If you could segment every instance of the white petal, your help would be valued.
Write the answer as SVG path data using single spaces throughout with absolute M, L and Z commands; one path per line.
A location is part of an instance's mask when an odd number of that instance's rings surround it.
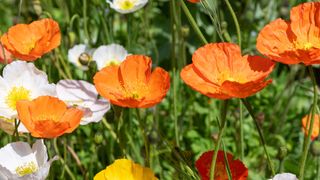
M 46 146 L 45 145 L 43 140 L 41 139 L 42 140 L 38 140 L 33 144 L 32 149 L 33 153 L 34 153 L 37 160 L 37 162 L 40 167 L 46 163 L 48 159 L 47 150 Z
M 51 162 L 58 160 L 58 156 L 56 156 L 50 160 L 40 167 L 40 168 L 36 173 L 32 174 L 33 178 L 39 180 L 45 180 L 49 173 L 51 164 L 53 163 Z
M 94 85 L 85 81 L 81 80 L 61 80 L 57 83 L 56 88 L 58 98 L 64 101 L 66 101 L 69 105 L 73 105 L 74 104 L 78 105 L 84 102 L 85 101 L 89 101 L 93 102 L 96 101 L 98 94 L 96 90 Z
M 7 145 L 0 149 L 0 165 L 4 167 L 10 171 L 11 173 L 16 174 L 16 169 L 17 167 L 25 165 L 27 163 L 32 162 L 37 163 L 34 154 L 33 154 L 29 144 L 24 142 L 15 142 L 13 143 L 7 144 Z
M 278 174 L 274 176 L 272 180 L 298 180 L 298 177 L 297 179 L 296 175 L 289 173 L 280 173 L 282 174 Z
M 81 54 L 85 52 L 86 52 L 87 46 L 83 44 L 79 44 L 72 47 L 72 48 L 68 50 L 68 59 L 69 61 L 77 66 L 79 65 L 79 64 L 78 60 Z
M 91 109 L 92 113 L 92 115 L 91 116 L 87 116 L 83 117 L 80 123 L 81 125 L 85 125 L 89 123 L 96 122 L 97 122 L 101 121 L 105 113 L 110 110 L 110 102 L 108 100 L 102 99 L 98 99 L 97 101 L 92 104 L 89 108 Z
M 94 51 L 93 56 L 93 60 L 96 61 L 98 69 L 100 70 L 106 66 L 110 61 L 118 61 L 119 63 L 123 61 L 126 57 L 128 54 L 127 50 L 122 46 L 118 44 L 111 44 L 109 45 L 104 45 L 100 46 Z
M 113 2 L 112 2 L 108 0 L 107 1 L 107 3 L 109 3 L 111 8 L 120 13 L 124 14 L 131 13 L 140 9 L 146 5 L 148 1 L 149 0 L 141 0 L 131 1 L 134 3 L 134 7 L 130 9 L 126 10 L 121 8 L 119 4 L 125 0 L 113 0 Z

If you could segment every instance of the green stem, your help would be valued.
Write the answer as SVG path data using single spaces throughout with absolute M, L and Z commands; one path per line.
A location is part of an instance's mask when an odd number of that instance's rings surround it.
M 185 0 L 180 0 L 182 8 L 186 16 L 189 21 L 189 22 L 196 33 L 202 42 L 204 44 L 208 44 L 208 42 L 205 38 L 198 26 L 195 20 L 191 14 L 189 10 L 184 1 Z
M 84 30 L 87 40 L 89 43 L 90 45 L 91 41 L 88 29 L 87 20 L 87 0 L 83 0 L 83 10 L 84 26 Z
M 268 164 L 273 176 L 275 175 L 275 173 L 271 159 L 266 146 L 267 146 L 263 135 L 261 127 L 260 127 L 258 122 L 255 116 L 251 105 L 247 100 L 248 99 L 241 99 L 243 103 L 248 111 L 250 115 L 254 121 L 256 127 L 258 131 L 260 139 L 264 149 L 265 153 L 267 157 Z
M 177 85 L 176 70 L 174 67 L 173 72 L 174 76 L 173 81 L 173 103 L 174 109 L 173 107 L 174 122 L 175 130 L 176 146 L 179 147 L 180 147 L 179 140 L 179 129 L 178 125 L 177 108 L 177 96 L 176 92 L 177 88 L 176 87 Z
M 225 2 L 230 12 L 236 27 L 237 34 L 238 38 L 238 43 L 240 47 L 241 50 L 241 32 L 239 23 L 236 15 L 229 1 L 230 0 L 225 0 Z
M 317 85 L 312 66 L 308 66 L 307 68 L 308 68 L 313 85 L 313 89 L 314 93 L 313 100 L 312 113 L 310 122 L 310 126 L 307 125 L 308 128 L 309 126 L 308 134 L 305 144 L 304 142 L 303 152 L 300 163 L 300 168 L 299 179 L 302 180 L 304 179 L 305 164 L 307 159 L 309 149 L 311 138 L 311 136 L 313 128 L 315 116 L 317 109 L 317 104 L 318 96 L 317 89 Z
M 56 152 L 59 157 L 60 162 L 64 165 L 64 168 L 67 172 L 72 180 L 76 180 L 75 176 L 74 175 L 70 169 L 67 164 L 61 156 L 57 145 L 57 139 L 56 137 L 53 141 L 54 148 Z
M 218 152 L 222 139 L 223 134 L 226 126 L 226 117 L 228 104 L 228 100 L 226 100 L 222 102 L 221 117 L 221 125 L 219 133 L 217 142 L 214 150 L 214 154 L 212 159 L 210 171 L 210 180 L 214 180 L 215 168 Z
M 242 100 L 239 100 L 239 104 L 240 118 L 240 157 L 243 162 L 244 159 L 244 142 L 243 127 L 243 105 L 241 101 Z
M 147 138 L 147 134 L 145 130 L 145 123 L 144 123 L 142 118 L 141 117 L 140 112 L 138 108 L 136 108 L 136 113 L 139 124 L 140 129 L 143 136 L 144 143 L 145 149 L 145 166 L 148 167 L 150 166 L 150 161 L 149 157 L 150 159 L 149 150 L 149 146 Z

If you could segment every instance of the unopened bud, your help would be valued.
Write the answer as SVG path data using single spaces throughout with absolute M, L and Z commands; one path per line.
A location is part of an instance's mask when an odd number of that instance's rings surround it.
M 316 140 L 314 141 L 313 141 L 311 145 L 311 149 L 310 149 L 312 154 L 315 156 L 320 156 L 320 141 Z

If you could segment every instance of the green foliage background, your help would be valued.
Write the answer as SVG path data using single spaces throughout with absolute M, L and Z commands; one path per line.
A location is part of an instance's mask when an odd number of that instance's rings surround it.
M 172 25 L 174 17 L 170 10 L 170 2 L 166 0 L 150 0 L 146 7 L 132 14 L 123 15 L 116 12 L 103 0 L 0 0 L 0 27 L 1 33 L 6 32 L 9 27 L 17 23 L 28 23 L 39 18 L 50 17 L 59 22 L 63 38 L 61 46 L 57 49 L 35 62 L 40 69 L 46 71 L 51 82 L 66 78 L 83 79 L 92 82 L 92 78 L 97 69 L 94 63 L 90 64 L 90 70 L 86 72 L 81 71 L 67 61 L 67 52 L 74 44 L 85 43 L 94 48 L 104 44 L 116 43 L 123 44 L 131 54 L 144 54 L 152 57 L 154 66 L 160 66 L 171 72 L 171 88 L 166 98 L 160 104 L 153 108 L 140 110 L 145 121 L 145 128 L 151 148 L 151 167 L 160 179 L 195 179 L 199 178 L 193 164 L 201 153 L 213 149 L 218 130 L 217 119 L 219 115 L 220 101 L 208 98 L 192 90 L 183 83 L 179 77 L 179 73 L 182 67 L 191 62 L 191 56 L 194 51 L 201 46 L 201 42 L 189 24 L 177 1 L 175 18 L 178 18 L 178 24 Z M 278 64 L 271 76 L 273 83 L 259 93 L 249 98 L 253 106 L 263 130 L 269 150 L 277 171 L 289 172 L 299 174 L 299 164 L 304 136 L 301 130 L 301 118 L 310 110 L 312 95 L 311 82 L 304 66 L 300 65 L 289 66 Z M 69 135 L 65 135 L 55 140 L 46 140 L 49 156 L 59 154 L 65 163 L 58 161 L 54 162 L 51 168 L 49 179 L 88 179 L 92 179 L 94 175 L 118 158 L 124 157 L 123 151 L 125 150 L 126 156 L 143 165 L 144 148 L 142 136 L 134 109 L 124 109 L 122 122 L 117 121 L 117 106 L 106 114 L 106 121 L 79 127 L 76 131 Z M 298 0 L 239 0 L 230 2 L 238 18 L 241 27 L 242 47 L 243 54 L 258 54 L 255 47 L 257 34 L 267 23 L 279 17 L 289 19 L 290 8 L 306 1 Z M 223 1 L 210 1 L 212 8 L 216 9 L 218 16 L 212 22 L 207 11 L 199 4 L 192 4 L 185 1 L 201 30 L 209 42 L 221 42 L 216 27 L 220 25 L 222 37 L 237 43 L 236 31 L 232 18 Z M 244 163 L 249 169 L 249 179 L 257 180 L 271 178 L 262 147 L 259 142 L 259 137 L 252 120 L 244 108 Z M 232 153 L 236 158 L 240 157 L 239 121 L 240 115 L 239 100 L 233 99 L 227 115 L 227 129 L 223 139 L 227 151 Z M 318 175 L 319 158 L 309 154 L 306 169 L 306 179 L 317 179 Z M 12 138 L 0 130 L 0 148 L 10 142 Z M 287 149 L 287 155 L 282 159 L 278 156 L 279 149 Z M 27 135 L 20 138 L 21 141 L 35 142 Z M 178 131 L 178 143 L 176 142 L 175 127 Z M 66 164 L 73 175 L 67 172 Z M 58 151 L 53 147 L 56 142 Z

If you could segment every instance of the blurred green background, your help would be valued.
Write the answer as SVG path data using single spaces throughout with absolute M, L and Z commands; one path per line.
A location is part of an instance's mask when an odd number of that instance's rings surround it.
M 11 26 L 18 23 L 28 23 L 39 18 L 52 18 L 59 23 L 63 38 L 60 47 L 35 62 L 36 66 L 46 71 L 51 82 L 56 82 L 64 78 L 82 79 L 92 82 L 92 78 L 97 70 L 95 64 L 91 63 L 89 71 L 83 72 L 68 62 L 67 51 L 75 44 L 84 43 L 94 48 L 104 44 L 117 43 L 125 46 L 129 53 L 152 56 L 154 66 L 160 66 L 171 72 L 171 88 L 163 102 L 153 108 L 141 110 L 151 149 L 151 167 L 160 179 L 197 179 L 197 172 L 194 167 L 195 160 L 204 152 L 213 148 L 218 132 L 217 120 L 221 101 L 208 98 L 192 90 L 181 81 L 179 74 L 182 67 L 191 62 L 192 53 L 202 45 L 180 7 L 180 1 L 150 0 L 146 7 L 134 13 L 125 15 L 116 12 L 103 0 L 0 0 L 0 30 L 2 35 Z M 269 150 L 277 172 L 299 173 L 299 164 L 304 136 L 301 130 L 301 118 L 307 114 L 312 103 L 312 85 L 304 66 L 278 64 L 271 76 L 273 83 L 259 93 L 249 98 L 264 133 Z M 94 175 L 118 158 L 125 157 L 121 150 L 126 149 L 126 156 L 143 165 L 144 149 L 142 135 L 138 127 L 135 109 L 124 109 L 122 114 L 123 122 L 117 121 L 118 110 L 116 106 L 105 115 L 107 121 L 82 126 L 70 135 L 65 135 L 55 140 L 46 140 L 49 156 L 59 154 L 63 160 L 54 162 L 51 168 L 49 179 L 92 179 Z M 290 8 L 306 1 L 300 0 L 239 0 L 230 2 L 240 23 L 243 54 L 258 54 L 255 47 L 257 34 L 269 22 L 279 17 L 289 19 Z M 204 8 L 200 3 L 196 4 L 185 2 L 207 40 L 211 42 L 219 42 L 223 39 L 237 43 L 237 35 L 233 20 L 224 2 L 208 0 L 210 5 L 209 9 Z M 244 126 L 244 163 L 249 169 L 249 179 L 257 180 L 270 178 L 271 174 L 254 124 L 247 111 L 243 108 Z M 227 116 L 227 127 L 223 140 L 227 151 L 240 159 L 240 117 L 239 100 L 233 98 Z M 306 178 L 311 180 L 319 178 L 319 158 L 309 153 L 306 170 Z M 0 130 L 0 148 L 11 141 L 11 137 Z M 22 141 L 35 142 L 27 135 L 19 139 Z M 66 166 L 71 170 L 72 174 L 66 172 Z M 176 7 L 172 15 L 172 5 Z M 53 148 L 56 142 L 57 149 Z

